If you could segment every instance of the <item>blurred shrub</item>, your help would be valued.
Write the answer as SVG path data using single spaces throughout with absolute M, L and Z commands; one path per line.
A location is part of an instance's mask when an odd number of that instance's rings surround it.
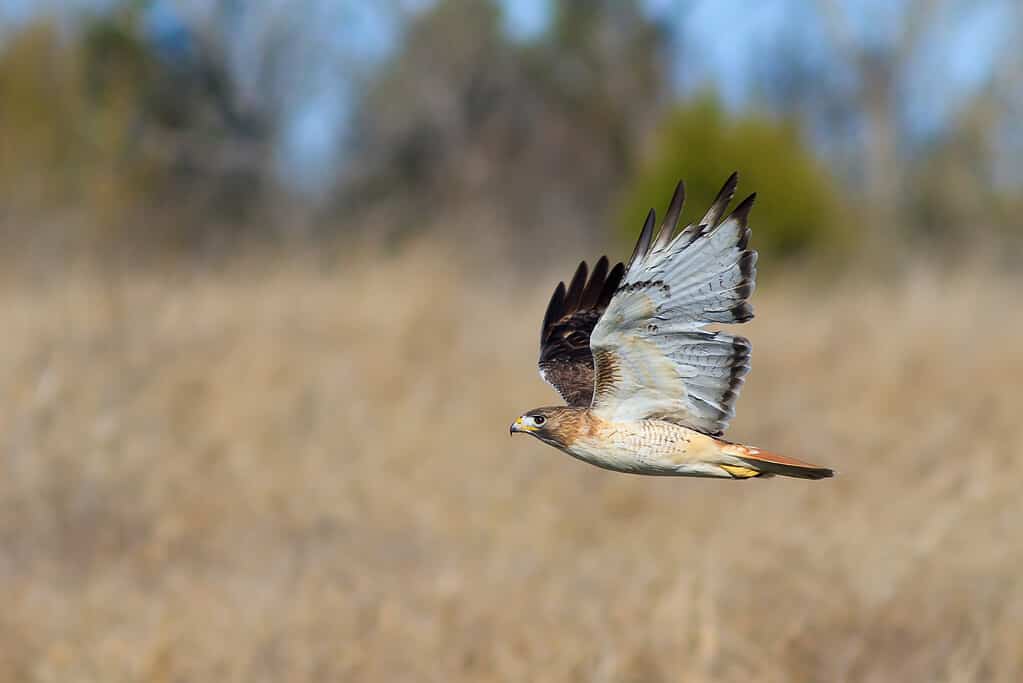
M 101 174 L 121 157 L 130 134 L 134 110 L 146 89 L 151 73 L 146 51 L 134 35 L 115 21 L 102 20 L 87 26 L 81 35 L 68 40 L 51 23 L 38 23 L 13 36 L 0 53 L 0 131 L 7 153 L 0 161 L 0 175 L 6 182 L 29 181 L 37 173 L 44 176 L 48 191 L 58 193 L 89 192 L 88 186 L 94 174 Z M 44 196 L 45 201 L 59 201 L 62 197 Z
M 99 15 L 66 32 L 44 19 L 16 33 L 0 47 L 0 183 L 4 188 L 0 207 L 39 216 L 31 235 L 47 245 L 54 240 L 68 247 L 99 251 L 109 248 L 202 247 L 231 221 L 239 224 L 246 216 L 235 208 L 256 203 L 263 167 L 265 132 L 235 121 L 222 103 L 233 95 L 219 90 L 221 66 L 215 57 L 190 64 L 161 63 L 140 31 L 135 5 L 121 11 Z M 4 228 L 21 232 L 15 239 L 29 235 L 23 221 L 13 221 Z M 75 215 L 76 221 L 44 220 L 64 212 Z
M 738 170 L 740 182 L 737 200 L 752 192 L 759 194 L 751 222 L 754 229 L 753 246 L 765 254 L 794 256 L 813 251 L 831 251 L 848 244 L 849 233 L 843 228 L 837 189 L 830 175 L 800 138 L 795 127 L 755 114 L 728 116 L 714 97 L 704 96 L 692 103 L 681 106 L 668 113 L 653 138 L 654 153 L 640 167 L 622 202 L 622 229 L 629 242 L 634 240 L 650 207 L 663 214 L 678 179 L 685 179 L 687 194 L 683 223 L 699 220 L 729 174 Z

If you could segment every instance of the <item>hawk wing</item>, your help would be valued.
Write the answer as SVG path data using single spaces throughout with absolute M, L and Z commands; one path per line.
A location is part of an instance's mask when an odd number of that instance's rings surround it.
M 580 263 L 566 291 L 564 282 L 559 283 L 550 300 L 542 325 L 539 364 L 540 376 L 555 388 L 569 406 L 590 406 L 594 389 L 594 365 L 590 347 L 591 332 L 617 289 L 625 272 L 625 265 L 619 262 L 608 272 L 608 258 L 601 256 L 587 282 L 587 265 L 585 261 Z
M 591 409 L 598 415 L 613 422 L 657 417 L 713 435 L 721 435 L 734 415 L 734 403 L 749 368 L 750 344 L 745 338 L 702 329 L 709 323 L 742 323 L 754 317 L 747 300 L 754 289 L 756 252 L 746 249 L 750 233 L 746 223 L 755 195 L 745 198 L 728 218 L 721 220 L 737 185 L 737 174 L 731 175 L 702 221 L 674 234 L 684 199 L 684 185 L 679 183 L 657 237 L 653 240 L 654 212 L 650 211 L 624 278 L 593 331 L 589 342 L 595 359 L 595 391 Z

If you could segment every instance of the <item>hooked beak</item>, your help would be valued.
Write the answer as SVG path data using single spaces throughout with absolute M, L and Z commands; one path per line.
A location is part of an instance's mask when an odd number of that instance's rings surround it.
M 516 419 L 516 421 L 510 425 L 510 435 L 513 435 L 518 432 L 525 432 L 536 431 L 535 427 L 526 424 L 521 416 Z

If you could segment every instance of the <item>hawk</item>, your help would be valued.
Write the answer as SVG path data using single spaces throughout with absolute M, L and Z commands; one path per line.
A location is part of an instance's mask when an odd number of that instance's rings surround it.
M 754 288 L 757 253 L 747 248 L 750 232 L 747 222 L 756 194 L 745 198 L 726 218 L 724 214 L 736 190 L 738 175 L 732 173 L 702 220 L 676 232 L 684 198 L 684 184 L 679 182 L 664 219 L 655 235 L 655 212 L 650 210 L 629 263 L 610 266 L 606 256 L 600 259 L 590 274 L 585 261 L 580 263 L 567 288 L 561 281 L 551 297 L 541 328 L 539 367 L 542 378 L 556 389 L 567 405 L 533 409 L 516 418 L 510 433 L 526 433 L 581 460 L 609 470 L 638 474 L 745 479 L 778 475 L 808 479 L 833 477 L 833 470 L 722 439 L 750 364 L 751 345 L 745 337 L 705 329 L 708 324 L 743 323 L 754 317 L 748 300 Z

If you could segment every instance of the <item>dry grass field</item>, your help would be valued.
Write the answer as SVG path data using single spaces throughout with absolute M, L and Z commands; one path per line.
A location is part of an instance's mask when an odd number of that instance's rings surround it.
M 9 278 L 0 288 L 0 465 L 0 680 L 7 681 L 912 681 L 1023 681 L 1023 421 L 1023 324 L 1018 279 L 916 268 L 886 285 L 850 275 L 830 284 L 762 270 L 756 320 L 742 329 L 754 343 L 754 364 L 730 436 L 837 468 L 833 481 L 721 481 L 632 477 L 594 469 L 527 438 L 508 438 L 508 425 L 521 411 L 556 399 L 534 371 L 538 326 L 552 282 L 545 276 L 530 287 L 505 274 L 473 275 L 426 248 L 384 261 L 320 271 L 299 265 L 106 275 L 74 270 L 45 279 Z

